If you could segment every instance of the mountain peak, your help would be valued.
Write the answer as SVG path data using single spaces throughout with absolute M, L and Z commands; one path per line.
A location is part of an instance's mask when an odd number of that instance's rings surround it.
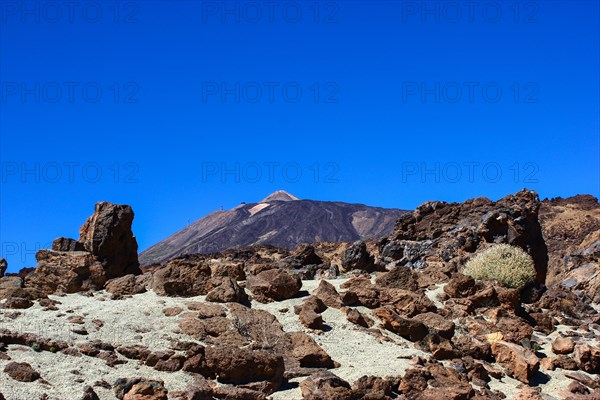
M 261 201 L 261 203 L 263 203 L 271 201 L 291 201 L 300 200 L 299 198 L 283 190 L 279 190 L 274 192 Z

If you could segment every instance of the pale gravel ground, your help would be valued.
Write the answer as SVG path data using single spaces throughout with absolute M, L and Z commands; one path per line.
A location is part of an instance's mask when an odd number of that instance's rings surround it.
M 5 315 L 11 311 L 0 312 L 0 327 L 39 335 L 48 338 L 67 341 L 71 345 L 98 339 L 116 345 L 142 344 L 153 350 L 167 350 L 170 346 L 170 339 L 191 340 L 188 336 L 178 333 L 177 317 L 164 317 L 163 308 L 177 306 L 186 309 L 185 303 L 193 301 L 204 301 L 204 296 L 189 298 L 174 298 L 157 296 L 153 291 L 116 301 L 108 300 L 110 295 L 102 291 L 91 297 L 76 294 L 50 297 L 61 302 L 58 311 L 44 311 L 37 303 L 28 310 L 19 310 L 23 315 L 13 320 Z M 329 308 L 323 314 L 324 323 L 332 329 L 319 335 L 304 328 L 293 311 L 293 306 L 302 303 L 304 298 L 300 297 L 280 302 L 265 304 L 253 302 L 253 308 L 267 310 L 277 317 L 286 332 L 307 331 L 341 367 L 331 371 L 351 383 L 363 375 L 388 376 L 402 375 L 411 365 L 407 357 L 427 354 L 414 348 L 412 343 L 390 332 L 385 333 L 391 342 L 381 341 L 348 321 L 340 310 Z M 37 353 L 24 346 L 9 346 L 8 353 L 16 362 L 29 362 L 52 386 L 39 383 L 19 383 L 0 372 L 0 390 L 8 400 L 29 400 L 38 399 L 42 393 L 47 393 L 51 400 L 71 400 L 80 398 L 84 387 L 102 379 L 111 384 L 119 378 L 142 376 L 163 380 L 169 391 L 183 390 L 192 380 L 191 376 L 180 371 L 174 373 L 160 372 L 131 360 L 126 364 L 109 367 L 100 359 L 85 356 L 79 357 L 68 356 L 60 353 L 41 352 Z M 560 376 L 562 371 L 545 371 L 552 379 L 544 388 L 544 393 L 560 400 L 570 380 Z M 505 376 L 502 381 L 493 379 L 490 386 L 506 393 L 509 400 L 519 392 L 520 382 Z M 71 324 L 66 319 L 72 315 L 83 315 L 89 335 L 83 336 L 72 333 L 71 329 L 80 325 Z M 290 400 L 301 399 L 300 389 L 292 384 L 290 389 L 278 391 L 271 397 L 275 400 Z M 94 388 L 101 400 L 115 399 L 112 389 Z M 542 352 L 552 356 L 551 345 L 558 332 L 554 332 L 542 346 Z M 310 294 L 318 285 L 319 281 L 304 281 L 302 290 Z M 443 289 L 443 285 L 425 293 L 440 307 L 437 296 Z M 105 325 L 98 330 L 92 322 L 93 318 L 101 320 Z M 338 289 L 346 279 L 328 280 Z M 360 311 L 371 316 L 371 310 L 359 306 Z M 0 360 L 0 371 L 9 361 Z M 306 378 L 292 379 L 296 384 Z M 81 375 L 72 374 L 72 370 L 79 370 Z M 561 325 L 560 332 L 569 330 Z M 79 378 L 83 379 L 84 383 L 74 382 Z M 279 312 L 286 307 L 288 312 Z

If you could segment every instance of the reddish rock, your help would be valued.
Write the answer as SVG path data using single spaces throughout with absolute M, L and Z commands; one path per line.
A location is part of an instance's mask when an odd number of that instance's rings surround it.
M 558 323 L 555 318 L 550 315 L 543 313 L 539 313 L 530 313 L 529 315 L 535 323 L 535 329 L 547 335 L 554 331 L 555 327 Z
M 315 296 L 310 296 L 300 305 L 294 307 L 294 311 L 299 317 L 301 323 L 305 326 L 312 329 L 323 329 L 323 321 L 322 316 L 319 314 L 324 311 L 327 307 L 322 301 L 321 299 Z
M 575 347 L 575 344 L 572 338 L 568 337 L 559 337 L 552 343 L 552 349 L 555 354 L 568 354 L 572 353 Z
M 371 327 L 375 324 L 373 320 L 356 309 L 352 308 L 345 308 L 346 319 L 354 324 L 367 328 Z
M 191 302 L 185 304 L 190 310 L 197 311 L 198 318 L 202 319 L 214 317 L 226 317 L 226 312 L 225 308 L 219 305 L 202 303 L 198 302 Z
M 116 348 L 117 353 L 118 352 L 127 358 L 132 359 L 140 360 L 145 362 L 148 357 L 151 353 L 149 349 L 143 346 L 139 345 L 134 345 L 130 346 L 120 346 Z
M 507 371 L 508 375 L 524 383 L 528 384 L 539 368 L 539 360 L 533 352 L 513 343 L 501 341 L 492 343 L 491 347 L 492 353 L 495 358 L 497 363 L 501 364 Z
M 98 396 L 92 387 L 88 385 L 84 387 L 84 392 L 80 400 L 100 400 Z
M 301 367 L 306 368 L 333 368 L 337 365 L 326 352 L 309 336 L 302 332 L 295 332 L 287 334 L 291 341 L 292 353 L 292 357 L 298 361 L 299 361 Z
M 362 376 L 352 384 L 352 389 L 357 398 L 379 400 L 386 400 L 395 398 L 400 381 L 400 378 L 385 378 L 370 376 Z
M 300 383 L 300 387 L 303 399 L 310 400 L 349 400 L 354 398 L 350 384 L 328 371 L 322 371 L 312 375 Z
M 211 302 L 224 303 L 233 302 L 240 303 L 244 303 L 248 302 L 248 297 L 244 289 L 240 287 L 235 279 L 226 276 L 224 277 L 215 277 L 210 280 L 210 285 L 212 288 L 208 293 L 205 300 Z
M 339 294 L 333 285 L 325 280 L 321 280 L 318 287 L 314 290 L 312 294 L 320 299 L 327 307 L 336 308 L 341 308 L 344 304 Z
M 63 252 L 84 251 L 86 250 L 81 242 L 76 241 L 75 239 L 61 237 L 56 239 L 52 243 L 51 249 L 55 251 Z
M 376 284 L 382 287 L 385 287 L 401 289 L 412 291 L 418 290 L 419 286 L 418 280 L 419 276 L 418 273 L 407 267 L 401 266 L 395 266 L 392 270 L 377 277 Z
M 417 293 L 399 289 L 382 289 L 379 293 L 379 297 L 381 305 L 388 305 L 394 308 L 395 311 L 402 316 L 408 318 L 423 313 L 431 312 L 437 310 L 435 305 L 428 297 L 421 293 Z
M 432 312 L 426 312 L 428 313 L 419 314 L 414 317 L 414 319 L 423 323 L 427 328 L 430 333 L 437 334 L 447 339 L 451 339 L 453 337 L 455 329 L 455 325 L 452 320 L 448 318 Z
M 544 399 L 538 389 L 527 387 L 523 389 L 515 396 L 515 400 L 542 400 Z
M 138 247 L 136 239 L 131 229 L 134 217 L 133 209 L 127 205 L 118 205 L 106 202 L 96 203 L 94 215 L 90 216 L 81 228 L 79 242 L 83 243 L 84 248 L 95 256 L 102 264 L 107 280 L 129 274 L 141 275 L 137 253 Z
M 211 275 L 213 278 L 218 277 L 229 277 L 237 281 L 241 281 L 246 279 L 246 276 L 244 268 L 244 263 L 242 262 L 221 261 L 210 265 L 211 271 Z
M 577 362 L 573 358 L 564 355 L 560 355 L 556 357 L 547 357 L 540 360 L 540 367 L 545 370 L 549 370 L 553 371 L 558 368 L 569 370 L 575 370 L 579 369 Z
M 438 363 L 430 363 L 426 365 L 428 374 L 430 378 L 428 382 L 429 386 L 423 393 L 423 399 L 441 399 L 458 400 L 469 399 L 474 395 L 474 391 L 466 376 L 453 368 L 448 368 Z
M 180 370 L 183 366 L 186 360 L 184 356 L 180 355 L 173 354 L 167 360 L 162 359 L 158 360 L 154 366 L 154 370 L 155 369 L 159 371 L 163 371 L 172 372 Z
M 426 327 L 422 322 L 412 319 L 406 319 L 397 314 L 394 310 L 387 306 L 385 307 L 379 308 L 373 311 L 373 315 L 374 315 L 381 320 L 383 326 L 387 329 L 411 341 L 417 341 L 422 339 L 427 335 L 428 331 Z
M 206 295 L 208 291 L 208 285 L 211 274 L 210 268 L 204 260 L 193 256 L 185 256 L 170 261 L 163 267 L 154 272 L 152 279 L 151 287 L 157 294 L 165 296 L 176 296 L 189 297 L 201 295 Z
M 592 374 L 596 374 L 600 373 L 600 349 L 586 344 L 577 344 L 575 348 L 574 358 L 578 365 L 580 369 L 584 371 Z
M 105 287 L 107 292 L 118 295 L 132 295 L 146 292 L 146 286 L 151 282 L 151 274 L 137 275 L 129 274 L 122 277 L 112 279 L 106 282 Z
M 431 353 L 434 359 L 439 360 L 444 360 L 456 358 L 460 356 L 459 352 L 457 350 L 454 346 L 451 341 L 436 334 L 428 334 L 425 338 L 416 343 L 416 347 L 426 352 Z
M 273 300 L 278 301 L 289 299 L 298 293 L 302 285 L 300 278 L 295 274 L 279 269 L 271 269 L 259 273 L 258 275 L 247 277 L 246 287 L 255 295 L 257 301 L 264 302 L 268 302 Z
M 0 278 L 0 299 L 6 298 L 12 295 L 16 291 L 21 291 L 23 287 L 23 278 L 16 276 L 5 276 Z
M 120 379 L 116 381 L 113 387 L 114 388 L 115 396 L 120 400 L 168 400 L 168 391 L 164 386 L 164 382 L 160 380 L 152 380 L 144 378 L 133 378 L 129 379 Z
M 284 363 L 282 357 L 265 351 L 254 351 L 242 348 L 227 346 L 219 347 L 207 347 L 205 351 L 206 363 L 208 371 L 221 382 L 239 385 L 263 381 L 271 383 L 267 390 L 271 393 L 279 387 L 283 381 Z
M 2 308 L 9 309 L 25 309 L 30 308 L 34 304 L 30 299 L 21 297 L 10 296 L 2 306 Z
M 448 296 L 452 298 L 456 298 L 467 297 L 475 294 L 476 289 L 475 284 L 475 280 L 468 276 L 458 273 L 451 278 L 451 280 L 444 287 L 444 291 Z
M 32 368 L 31 364 L 25 363 L 9 362 L 5 367 L 3 371 L 5 373 L 13 379 L 22 382 L 32 382 L 40 378 L 40 374 Z
M 349 280 L 342 284 L 341 287 L 347 289 L 346 296 L 356 300 L 357 304 L 373 309 L 378 307 L 381 305 L 380 298 L 380 289 L 374 286 L 368 278 L 362 277 L 357 277 Z M 344 305 L 353 305 L 355 304 L 348 301 L 344 301 Z
M 51 294 L 56 292 L 71 293 L 88 290 L 103 290 L 107 277 L 106 272 L 103 266 L 93 254 L 89 252 L 59 252 L 51 250 L 41 250 L 36 253 L 37 267 L 34 272 L 30 273 L 25 280 L 25 286 L 39 289 L 45 294 Z
M 309 309 L 302 309 L 298 314 L 301 323 L 308 328 L 312 329 L 323 330 L 323 320 L 321 315 Z
M 163 309 L 163 314 L 168 317 L 179 315 L 183 310 L 182 308 L 178 307 L 170 307 Z

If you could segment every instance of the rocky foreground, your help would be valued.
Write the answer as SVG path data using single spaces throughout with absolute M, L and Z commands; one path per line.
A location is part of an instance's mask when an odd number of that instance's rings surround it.
M 82 227 L 79 239 L 58 238 L 51 249 L 37 253 L 38 267 L 0 278 L 0 399 L 289 399 L 600 399 L 600 321 L 598 302 L 600 298 L 600 208 L 596 199 L 587 195 L 541 202 L 535 193 L 525 190 L 495 202 L 480 197 L 463 203 L 428 202 L 399 219 L 392 234 L 379 241 L 307 244 L 292 251 L 265 246 L 205 255 L 190 255 L 140 269 L 137 259 L 137 243 L 131 229 L 134 214 L 130 207 L 101 203 Z M 460 273 L 468 259 L 493 243 L 507 243 L 525 249 L 534 261 L 537 281 L 521 290 L 507 288 L 494 281 L 476 281 Z M 0 260 L 0 276 L 7 266 Z

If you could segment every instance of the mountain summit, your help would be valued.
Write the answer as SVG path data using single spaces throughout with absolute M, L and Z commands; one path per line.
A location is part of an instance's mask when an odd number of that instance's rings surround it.
M 299 198 L 283 190 L 279 190 L 275 192 L 274 192 L 261 201 L 261 203 L 265 203 L 273 201 L 291 201 L 300 200 Z
M 231 248 L 265 244 L 283 248 L 293 248 L 302 243 L 312 243 L 321 241 L 338 242 L 351 242 L 365 238 L 376 238 L 384 236 L 391 232 L 397 219 L 407 211 L 396 209 L 379 208 L 358 204 L 304 200 L 282 190 L 278 190 L 257 203 L 241 204 L 232 209 L 215 211 L 196 221 L 141 253 L 139 258 L 142 265 L 165 262 L 174 257 L 186 254 L 219 252 Z

